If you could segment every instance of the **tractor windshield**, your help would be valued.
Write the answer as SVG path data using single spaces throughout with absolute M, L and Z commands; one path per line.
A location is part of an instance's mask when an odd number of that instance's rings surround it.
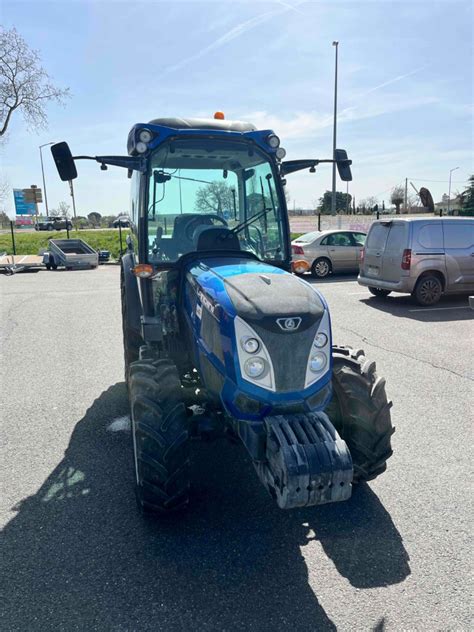
M 278 176 L 267 156 L 252 144 L 224 140 L 187 138 L 172 141 L 161 147 L 152 155 L 148 197 L 148 253 L 150 262 L 173 262 L 186 253 L 199 249 L 199 236 L 207 227 L 216 226 L 232 231 L 236 238 L 232 240 L 233 246 L 256 254 L 260 259 L 270 261 L 282 261 L 287 258 L 284 218 L 281 197 L 281 186 L 274 181 Z M 223 240 L 223 251 L 229 241 Z

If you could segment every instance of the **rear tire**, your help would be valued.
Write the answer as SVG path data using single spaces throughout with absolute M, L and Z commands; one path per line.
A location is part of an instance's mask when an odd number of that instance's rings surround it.
M 372 287 L 368 287 L 369 292 L 376 297 L 384 298 L 388 296 L 391 292 L 392 291 L 381 289 L 383 288 Z
M 190 474 L 189 451 L 189 438 L 186 409 L 181 397 L 181 384 L 176 366 L 170 359 L 146 359 L 146 347 L 141 347 L 144 351 L 139 360 L 130 365 L 130 398 L 137 501 L 140 509 L 143 513 L 164 515 L 185 508 L 189 501 Z
M 128 318 L 126 295 L 123 268 L 121 274 L 121 295 L 122 317 L 123 344 L 124 350 L 124 369 L 125 381 L 128 388 L 129 384 L 129 370 L 132 363 L 138 360 L 140 347 L 143 343 L 141 336 L 134 330 L 130 328 Z
M 440 300 L 443 290 L 442 284 L 440 280 L 436 275 L 429 274 L 420 278 L 417 283 L 414 291 L 412 294 L 418 304 L 424 306 L 430 306 L 436 304 Z
M 313 277 L 318 278 L 326 278 L 330 273 L 332 268 L 331 263 L 327 258 L 322 257 L 317 259 L 313 262 L 311 268 L 311 273 Z
M 348 445 L 352 457 L 354 470 L 354 482 L 371 480 L 385 471 L 387 459 L 392 455 L 391 436 L 394 431 L 391 421 L 390 409 L 392 404 L 387 398 L 385 387 L 385 378 L 377 377 L 375 362 L 367 360 L 363 351 L 341 346 L 333 347 L 333 396 L 325 411 L 338 432 Z

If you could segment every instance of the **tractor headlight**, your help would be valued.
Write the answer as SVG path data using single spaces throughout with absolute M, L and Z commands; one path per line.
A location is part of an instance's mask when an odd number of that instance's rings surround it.
M 250 378 L 257 379 L 262 376 L 265 372 L 266 368 L 266 363 L 264 359 L 259 357 L 255 357 L 247 360 L 244 365 L 244 371 Z
M 309 369 L 315 373 L 320 373 L 325 367 L 327 363 L 326 356 L 322 353 L 319 352 L 311 356 L 309 364 Z
M 140 141 L 136 144 L 135 148 L 137 152 L 141 154 L 146 152 L 148 149 L 148 147 L 146 143 L 142 141 Z
M 275 380 L 274 371 L 270 355 L 262 339 L 252 327 L 237 315 L 234 320 L 238 366 L 241 378 L 247 382 L 252 383 L 261 388 L 266 389 L 271 391 L 275 391 Z
M 139 136 L 139 141 L 143 142 L 144 143 L 148 143 L 152 140 L 153 136 L 150 130 L 146 129 L 142 129 L 139 133 L 138 138 Z
M 323 348 L 327 343 L 328 342 L 328 338 L 326 334 L 322 332 L 318 332 L 316 335 L 313 343 L 315 347 L 319 348 Z
M 284 148 L 280 147 L 276 150 L 275 154 L 278 159 L 281 160 L 286 156 L 286 151 Z
M 245 351 L 250 354 L 256 353 L 259 350 L 260 346 L 259 341 L 255 338 L 250 337 L 246 336 L 248 337 L 243 337 L 241 340 L 241 345 L 244 350 Z
M 277 135 L 273 134 L 270 134 L 267 138 L 268 145 L 272 148 L 275 149 L 279 147 L 280 143 L 280 139 Z
M 331 334 L 329 314 L 326 308 L 322 317 L 308 354 L 305 382 L 305 389 L 319 380 L 330 370 L 331 352 Z

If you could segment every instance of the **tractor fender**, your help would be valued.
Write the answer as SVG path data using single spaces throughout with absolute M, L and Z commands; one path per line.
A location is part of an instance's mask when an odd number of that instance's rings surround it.
M 121 272 L 122 298 L 126 303 L 126 309 L 124 313 L 126 313 L 127 323 L 128 328 L 140 334 L 141 330 L 141 322 L 142 308 L 140 295 L 138 285 L 138 280 L 132 271 L 134 264 L 134 258 L 132 253 L 126 253 L 121 260 Z

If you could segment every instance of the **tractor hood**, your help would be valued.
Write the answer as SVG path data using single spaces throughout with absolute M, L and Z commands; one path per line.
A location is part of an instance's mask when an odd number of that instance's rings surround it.
M 237 315 L 251 324 L 276 332 L 291 330 L 291 322 L 287 329 L 279 319 L 284 318 L 295 321 L 300 332 L 312 327 L 321 318 L 325 308 L 320 296 L 311 286 L 297 277 L 276 267 L 251 259 L 237 257 L 222 259 L 209 257 L 191 265 L 187 277 L 200 293 L 205 306 L 208 298 L 208 308 L 219 308 L 229 316 L 233 317 Z
M 270 391 L 277 395 L 301 393 L 314 386 L 317 379 L 328 381 L 329 374 L 311 377 L 308 372 L 309 357 L 317 331 L 322 327 L 330 340 L 330 326 L 328 310 L 321 296 L 312 286 L 295 276 L 278 268 L 250 258 L 209 256 L 189 264 L 186 273 L 189 314 L 197 332 L 197 337 L 203 344 L 203 350 L 226 365 L 226 375 L 236 382 L 248 382 L 267 390 L 266 400 Z M 271 368 L 271 375 L 265 383 L 263 379 L 252 379 L 242 373 L 242 365 L 247 358 L 242 350 L 241 341 L 246 335 L 257 336 L 261 342 Z M 330 367 L 329 355 L 327 361 L 327 371 Z

